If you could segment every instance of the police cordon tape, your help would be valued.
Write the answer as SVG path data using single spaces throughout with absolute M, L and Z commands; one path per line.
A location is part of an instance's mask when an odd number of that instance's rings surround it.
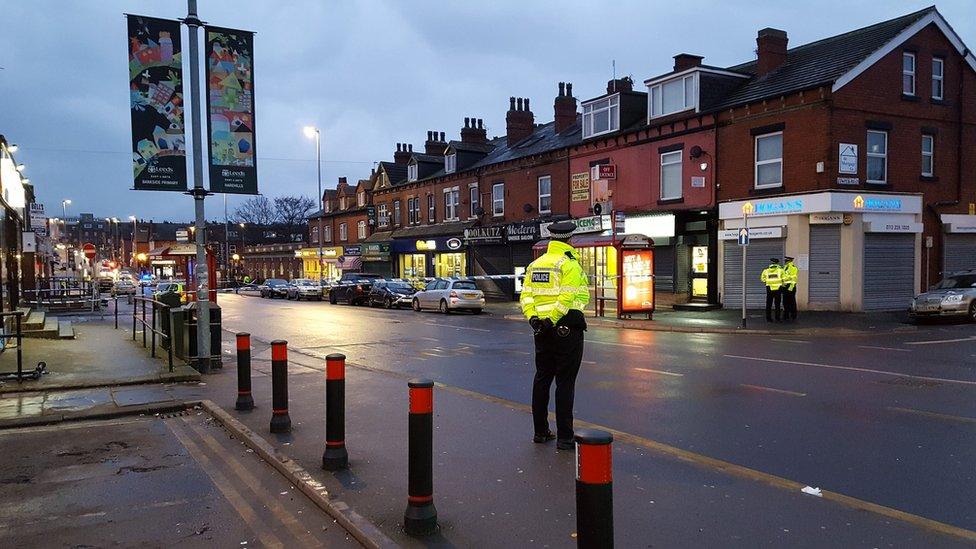
M 427 277 L 411 277 L 407 278 L 397 277 L 383 277 L 377 278 L 373 277 L 363 278 L 357 281 L 325 282 L 328 288 L 341 287 L 358 286 L 364 283 L 386 282 L 405 283 L 413 285 L 440 280 L 465 281 L 508 280 L 524 280 L 525 275 L 504 274 L 506 275 L 486 275 Z M 624 275 L 612 275 L 606 276 L 586 275 L 591 282 L 597 279 L 607 281 L 621 279 Z M 235 292 L 241 290 L 259 290 L 260 284 L 252 287 L 222 288 L 217 291 L 226 293 Z M 642 281 L 655 279 L 657 275 L 626 275 L 632 281 Z

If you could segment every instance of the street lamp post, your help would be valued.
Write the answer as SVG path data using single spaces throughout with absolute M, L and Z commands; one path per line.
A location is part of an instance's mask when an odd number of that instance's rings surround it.
M 747 280 L 747 259 L 748 241 L 742 246 L 742 299 L 741 322 L 741 328 L 745 329 L 747 326 L 747 306 L 746 302 L 747 294 L 746 288 Z M 748 238 L 748 217 L 753 211 L 753 206 L 750 202 L 746 202 L 742 207 L 743 227 L 746 232 L 746 238 Z
M 130 264 L 135 266 L 135 261 L 137 250 L 137 219 L 134 215 L 130 215 L 129 218 L 133 224 L 132 238 L 131 239 L 132 245 L 132 249 L 130 255 Z
M 316 159 L 318 187 L 317 199 L 320 207 L 318 221 L 318 233 L 317 237 L 318 249 L 318 274 L 320 288 L 323 284 L 323 276 L 324 272 L 323 257 L 323 230 L 322 221 L 324 212 L 321 177 L 321 153 L 320 130 L 312 126 L 305 126 L 304 133 L 306 137 L 310 138 L 314 137 L 316 145 Z
M 65 234 L 67 231 L 67 220 L 66 207 L 73 202 L 69 199 L 63 199 L 62 202 L 63 215 L 62 218 L 64 224 Z

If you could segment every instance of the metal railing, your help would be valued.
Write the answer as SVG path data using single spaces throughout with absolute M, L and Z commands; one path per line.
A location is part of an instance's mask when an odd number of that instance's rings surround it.
M 38 380 L 44 372 L 46 368 L 46 363 L 40 361 L 36 368 L 31 372 L 25 374 L 23 371 L 23 359 L 22 355 L 23 343 L 22 320 L 25 312 L 19 311 L 4 312 L 0 313 L 0 321 L 3 325 L 2 333 L 0 331 L 0 338 L 2 338 L 2 348 L 6 347 L 7 339 L 13 335 L 16 339 L 16 356 L 17 368 L 16 372 L 0 372 L 0 379 L 15 379 L 19 382 L 25 379 Z M 6 331 L 6 318 L 11 317 L 12 315 L 15 319 L 15 333 L 10 333 Z
M 132 340 L 137 341 L 137 323 L 142 325 L 142 347 L 147 348 L 147 330 L 151 335 L 149 345 L 152 358 L 156 358 L 157 335 L 161 343 L 165 342 L 164 346 L 167 351 L 168 368 L 169 372 L 173 372 L 173 358 L 172 319 L 169 305 L 148 297 L 134 296 L 132 299 L 133 303 L 132 316 Z M 170 323 L 169 335 L 157 327 L 157 310 L 161 311 L 160 317 Z M 118 296 L 115 300 L 115 327 L 118 328 Z M 147 302 L 152 313 L 147 316 Z M 141 319 L 139 314 L 141 309 Z
M 93 313 L 101 307 L 101 297 L 97 287 L 91 286 L 89 287 L 71 287 L 36 289 L 22 289 L 23 306 L 33 307 L 50 311 L 58 311 L 85 310 Z

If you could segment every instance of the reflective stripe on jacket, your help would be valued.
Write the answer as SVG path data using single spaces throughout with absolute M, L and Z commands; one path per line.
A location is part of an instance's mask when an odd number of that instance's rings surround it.
M 572 309 L 583 311 L 590 300 L 586 276 L 576 257 L 576 251 L 571 245 L 554 240 L 549 242 L 547 251 L 528 266 L 526 270 L 520 300 L 522 311 L 526 318 L 538 317 L 542 319 L 548 318 L 555 324 Z
M 772 264 L 761 272 L 761 280 L 771 291 L 779 290 L 783 283 L 783 268 L 777 264 Z
M 798 279 L 798 269 L 793 262 L 787 262 L 783 268 L 783 284 L 788 290 L 793 291 L 797 285 Z

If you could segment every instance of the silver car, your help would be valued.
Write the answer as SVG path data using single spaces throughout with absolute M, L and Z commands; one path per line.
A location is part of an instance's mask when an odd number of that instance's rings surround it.
M 318 282 L 310 279 L 294 279 L 291 286 L 288 287 L 286 299 L 303 300 L 301 299 L 312 300 L 316 300 L 321 301 L 323 297 L 323 292 L 321 287 Z
M 476 287 L 475 282 L 467 280 L 439 279 L 429 282 L 424 289 L 414 294 L 412 301 L 414 311 L 420 311 L 424 309 L 436 309 L 440 312 L 446 314 L 456 310 L 468 310 L 476 314 L 480 314 L 485 306 L 485 300 L 483 292 Z
M 909 312 L 910 317 L 914 320 L 926 318 L 958 316 L 965 317 L 971 322 L 976 322 L 976 270 L 971 270 L 950 274 L 928 291 L 917 296 L 913 299 Z

